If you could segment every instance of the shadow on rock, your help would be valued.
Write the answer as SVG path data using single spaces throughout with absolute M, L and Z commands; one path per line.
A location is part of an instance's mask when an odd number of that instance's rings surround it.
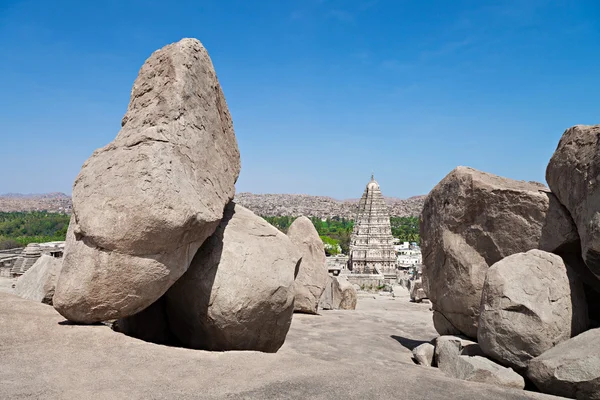
M 417 340 L 407 338 L 400 336 L 395 335 L 391 335 L 391 339 L 392 338 L 397 341 L 403 346 L 409 350 L 411 351 L 416 347 L 424 343 L 429 343 L 429 341 Z

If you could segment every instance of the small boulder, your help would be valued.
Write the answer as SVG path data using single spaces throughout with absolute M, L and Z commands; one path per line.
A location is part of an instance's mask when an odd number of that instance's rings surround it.
M 223 219 L 214 234 L 204 243 L 195 256 L 189 269 L 166 293 L 167 312 L 170 329 L 181 344 L 192 348 L 221 351 L 230 350 L 256 350 L 266 352 L 276 352 L 283 344 L 292 320 L 294 297 L 293 285 L 295 272 L 301 257 L 296 247 L 287 236 L 250 211 L 232 202 L 226 209 Z
M 581 400 L 600 400 L 600 328 L 587 331 L 575 337 L 560 343 L 532 360 L 528 362 L 527 376 L 539 390 L 545 393 Z
M 452 336 L 441 336 L 436 339 L 435 357 L 438 368 L 448 376 L 454 378 L 463 380 L 521 389 L 525 386 L 524 379 L 510 368 L 505 368 L 482 356 L 481 350 L 477 343 L 468 340 L 462 337 Z
M 338 282 L 337 289 L 338 290 L 337 295 L 339 300 L 340 301 L 336 300 L 337 306 L 340 310 L 355 310 L 357 303 L 357 292 L 353 285 L 343 276 L 333 277 Z
M 525 253 L 518 253 L 507 257 L 493 265 L 488 271 L 483 290 L 478 331 L 478 341 L 485 354 L 504 365 L 520 370 L 524 370 L 529 360 L 586 329 L 589 325 L 584 289 L 578 277 L 564 262 L 560 256 L 539 250 L 531 250 Z
M 354 310 L 356 307 L 358 295 L 354 286 L 343 276 L 329 276 L 327 284 L 319 302 L 319 307 L 325 310 Z
M 577 125 L 566 130 L 563 135 L 547 167 L 546 174 L 546 179 L 552 191 L 569 212 L 575 222 L 581 241 L 581 251 L 586 265 L 596 276 L 600 278 L 600 220 L 598 216 L 600 212 L 600 203 L 598 199 L 600 195 L 600 138 L 600 125 L 591 126 Z
M 52 305 L 55 288 L 62 266 L 62 259 L 53 257 L 46 255 L 42 255 L 17 281 L 15 288 L 15 294 L 20 297 L 46 304 Z
M 143 310 L 163 295 L 167 290 L 187 269 L 198 248 L 213 233 L 222 217 L 225 205 L 233 198 L 240 169 L 240 158 L 231 118 L 211 61 L 204 46 L 197 39 L 184 39 L 154 52 L 143 65 L 132 88 L 130 102 L 119 133 L 113 142 L 95 152 L 84 164 L 73 186 L 73 212 L 66 244 L 63 268 L 57 286 L 53 306 L 66 318 L 75 322 L 89 323 L 128 316 Z
M 433 366 L 435 348 L 433 344 L 429 343 L 424 343 L 412 349 L 413 358 L 417 364 L 425 366 Z
M 410 288 L 410 300 L 414 302 L 420 302 L 424 299 L 427 298 L 427 294 L 425 292 L 423 288 L 423 284 L 421 280 L 414 280 L 416 281 L 412 281 Z
M 305 313 L 316 314 L 319 301 L 327 283 L 328 271 L 326 265 L 326 259 L 323 242 L 311 221 L 306 216 L 301 216 L 294 221 L 290 226 L 288 230 L 287 235 L 290 239 L 298 248 L 301 254 L 302 258 L 294 285 L 295 298 L 294 305 L 294 311 Z
M 544 236 L 544 229 L 558 230 L 548 221 L 552 195 L 543 184 L 531 182 L 517 181 L 486 173 L 467 167 L 457 167 L 439 183 L 427 196 L 421 216 L 420 226 L 424 268 L 423 273 L 424 288 L 433 305 L 433 309 L 443 315 L 443 320 L 467 336 L 475 338 L 477 334 L 477 326 L 481 293 L 487 269 L 496 262 L 512 254 L 539 248 L 543 236 L 549 247 L 560 246 L 562 239 L 556 238 L 552 241 Z M 440 333 L 446 333 L 448 324 L 436 327 Z

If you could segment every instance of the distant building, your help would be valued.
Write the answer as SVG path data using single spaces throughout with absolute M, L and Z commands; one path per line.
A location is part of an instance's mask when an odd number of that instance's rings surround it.
M 392 235 L 388 210 L 379 186 L 372 176 L 370 181 L 367 185 L 360 201 L 352 235 L 351 234 L 348 266 L 352 273 L 369 274 L 395 274 L 396 268 L 396 252 L 393 245 L 394 239 Z

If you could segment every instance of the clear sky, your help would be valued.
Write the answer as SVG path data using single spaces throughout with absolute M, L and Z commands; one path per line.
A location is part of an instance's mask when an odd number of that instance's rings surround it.
M 242 171 L 236 190 L 260 193 L 302 193 L 343 198 L 359 197 L 373 170 L 385 195 L 403 197 L 426 193 L 456 165 L 464 165 L 516 179 L 544 181 L 545 167 L 563 131 L 574 124 L 600 124 L 600 1 L 484 1 L 313 0 L 115 1 L 0 1 L 0 193 L 13 192 L 34 193 L 57 191 L 68 193 L 82 164 L 97 149 L 115 138 L 128 103 L 131 86 L 144 60 L 156 49 L 185 37 L 200 38 L 210 53 L 232 114 L 242 158 Z

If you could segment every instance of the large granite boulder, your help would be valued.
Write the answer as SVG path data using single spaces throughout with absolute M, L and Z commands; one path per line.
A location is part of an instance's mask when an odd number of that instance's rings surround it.
M 436 339 L 435 358 L 438 368 L 448 376 L 454 378 L 464 380 L 514 388 L 519 389 L 523 389 L 525 385 L 523 378 L 510 368 L 506 368 L 497 364 L 481 355 L 481 350 L 477 343 L 468 340 L 463 337 L 451 336 L 441 336 Z
M 283 344 L 291 323 L 294 306 L 294 275 L 301 258 L 299 251 L 287 236 L 250 211 L 232 202 L 226 209 L 223 219 L 214 234 L 204 243 L 195 256 L 189 269 L 166 293 L 168 321 L 173 335 L 186 347 L 210 350 L 256 350 L 275 353 Z
M 53 257 L 46 255 L 42 255 L 23 275 L 19 277 L 15 286 L 15 294 L 23 298 L 52 305 L 53 297 L 55 292 L 55 288 L 62 265 L 62 259 Z
M 513 254 L 494 264 L 488 271 L 483 289 L 478 328 L 478 342 L 485 354 L 503 364 L 524 371 L 529 360 L 540 355 L 558 344 L 584 331 L 589 325 L 585 294 L 582 283 L 574 272 L 564 262 L 560 256 L 539 250 L 531 250 L 525 253 Z
M 289 227 L 287 235 L 300 251 L 302 258 L 294 285 L 295 298 L 294 305 L 294 311 L 305 313 L 316 314 L 320 297 L 325 289 L 328 279 L 328 271 L 326 265 L 326 259 L 323 242 L 311 221 L 306 216 L 301 216 L 294 221 Z
M 554 211 L 550 214 L 550 208 L 560 204 L 551 200 L 553 195 L 540 183 L 517 181 L 497 176 L 466 167 L 457 167 L 432 190 L 426 199 L 421 217 L 421 235 L 424 269 L 424 287 L 433 305 L 436 330 L 441 334 L 460 333 L 475 338 L 477 334 L 477 325 L 481 295 L 487 269 L 496 262 L 509 255 L 542 247 L 549 252 L 572 238 L 545 234 L 546 229 L 558 232 L 556 223 L 549 220 L 549 215 L 557 215 Z
M 600 400 L 600 329 L 592 329 L 561 343 L 530 361 L 528 365 L 527 376 L 542 392 L 565 397 L 583 400 Z
M 581 247 L 583 258 L 587 266 L 596 276 L 600 278 L 600 182 L 598 178 L 600 174 L 600 125 L 590 126 L 577 125 L 566 130 L 563 135 L 547 167 L 546 174 L 546 179 L 552 191 L 569 212 L 576 224 L 581 242 Z
M 197 39 L 184 39 L 153 53 L 142 67 L 132 89 L 128 110 L 122 121 L 122 128 L 115 140 L 105 147 L 94 152 L 82 168 L 73 186 L 73 217 L 70 225 L 71 233 L 66 243 L 63 269 L 56 290 L 54 306 L 66 319 L 87 323 L 132 315 L 153 303 L 186 271 L 196 251 L 214 231 L 222 218 L 224 206 L 234 197 L 234 186 L 240 171 L 239 153 L 229 112 L 208 53 Z

